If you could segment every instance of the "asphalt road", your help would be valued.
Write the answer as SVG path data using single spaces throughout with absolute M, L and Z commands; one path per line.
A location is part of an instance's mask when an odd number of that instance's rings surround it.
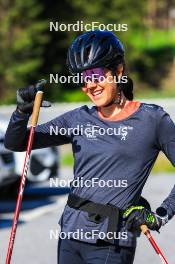
M 92 104 L 91 102 L 80 102 L 78 103 L 55 103 L 57 104 L 52 103 L 52 107 L 48 108 L 42 108 L 40 112 L 39 121 L 39 123 L 47 122 L 47 121 L 52 119 L 66 112 L 86 104 L 87 105 L 91 108 Z M 175 116 L 174 99 L 144 99 L 140 100 L 142 102 L 160 105 L 161 106 L 165 109 L 164 110 L 168 112 L 173 120 L 175 121 Z M 0 117 L 6 119 L 4 120 L 9 120 L 10 117 L 12 113 L 16 108 L 16 105 L 12 105 L 8 106 L 4 105 L 6 106 L 0 106 Z
M 23 209 L 21 214 L 11 263 L 14 264 L 47 264 L 49 263 L 56 264 L 57 242 L 59 241 L 55 238 L 50 238 L 51 229 L 54 233 L 59 232 L 58 221 L 66 202 L 67 196 L 68 188 L 49 188 L 49 183 L 26 188 L 26 193 L 23 204 Z M 171 175 L 151 175 L 144 189 L 144 196 L 149 200 L 154 210 L 161 202 L 169 193 L 175 182 L 175 175 L 169 174 Z M 0 205 L 0 264 L 5 264 L 5 259 L 10 231 L 15 201 L 7 200 L 1 200 Z M 159 245 L 166 256 L 169 264 L 175 264 L 175 253 L 174 249 L 175 239 L 175 222 L 173 218 L 162 230 L 160 235 L 153 232 L 154 236 Z M 162 263 L 149 244 L 145 236 L 143 235 L 138 240 L 138 245 L 134 264 L 146 264 L 150 263 L 157 264 Z M 65 169 L 61 171 L 61 178 L 72 177 L 72 169 Z

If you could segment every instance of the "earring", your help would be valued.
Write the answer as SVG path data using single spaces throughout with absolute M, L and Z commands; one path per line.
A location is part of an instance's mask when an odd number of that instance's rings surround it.
M 122 103 L 121 102 L 121 88 L 119 86 L 119 90 L 117 94 L 118 94 L 118 104 Z

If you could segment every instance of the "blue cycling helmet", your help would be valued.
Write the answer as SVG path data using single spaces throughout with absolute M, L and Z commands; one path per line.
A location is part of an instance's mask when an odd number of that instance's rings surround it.
M 79 36 L 74 40 L 72 44 L 68 50 L 67 59 L 67 64 L 70 72 L 73 74 L 79 73 L 87 69 L 95 68 L 100 67 L 110 67 L 118 64 L 124 62 L 124 50 L 123 46 L 117 37 L 112 32 L 108 31 L 103 31 L 97 30 L 88 32 L 87 32 Z

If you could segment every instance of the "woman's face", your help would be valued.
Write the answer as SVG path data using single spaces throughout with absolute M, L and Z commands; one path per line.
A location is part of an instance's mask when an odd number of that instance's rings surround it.
M 117 97 L 117 92 L 118 92 L 116 88 L 116 81 L 112 74 L 112 72 L 108 69 L 105 68 L 104 71 L 104 81 L 94 82 L 90 80 L 82 87 L 83 92 L 85 93 L 96 106 L 101 107 L 106 105 L 111 102 L 111 100 Z M 120 75 L 118 71 L 117 70 L 118 76 Z

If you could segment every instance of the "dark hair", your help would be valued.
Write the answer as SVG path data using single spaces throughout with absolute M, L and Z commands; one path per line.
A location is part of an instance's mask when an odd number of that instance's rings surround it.
M 127 77 L 127 82 L 122 84 L 122 90 L 124 94 L 124 95 L 127 99 L 132 101 L 134 97 L 133 92 L 133 82 L 131 78 L 129 77 Z
M 126 83 L 122 83 L 118 84 L 123 92 L 125 97 L 129 100 L 132 101 L 134 97 L 133 92 L 133 82 L 131 78 L 130 77 L 129 78 L 127 74 L 125 62 L 123 58 L 121 58 L 121 60 L 117 65 L 116 63 L 112 65 L 111 65 L 107 68 L 110 69 L 115 77 L 116 75 L 117 67 L 120 62 L 123 66 L 123 75 L 126 75 L 127 77 L 127 81 Z

